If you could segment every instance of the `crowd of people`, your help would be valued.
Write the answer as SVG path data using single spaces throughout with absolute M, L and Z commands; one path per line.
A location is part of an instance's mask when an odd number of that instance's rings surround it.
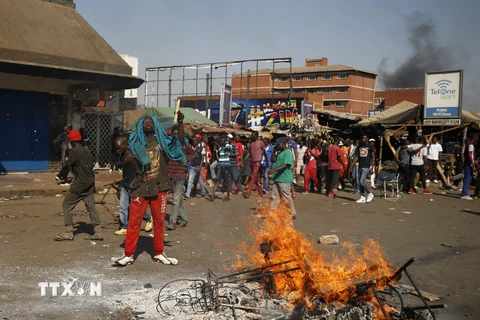
M 359 195 L 357 204 L 371 203 L 375 197 L 371 189 L 379 187 L 378 179 L 383 177 L 376 169 L 377 163 L 375 140 L 364 135 L 359 140 L 343 139 L 337 136 L 330 140 L 323 139 L 295 140 L 289 135 L 275 139 L 261 138 L 255 130 L 248 139 L 235 134 L 197 134 L 189 138 L 184 134 L 183 115 L 180 111 L 177 124 L 167 132 L 154 117 L 145 116 L 139 119 L 136 131 L 132 132 L 128 138 L 117 134 L 111 144 L 118 157 L 116 164 L 123 174 L 117 182 L 120 192 L 120 227 L 116 234 L 126 236 L 124 256 L 115 260 L 116 265 L 126 266 L 133 263 L 142 220 L 146 222 L 145 231 L 153 231 L 153 260 L 170 265 L 176 265 L 179 261 L 164 254 L 164 231 L 188 226 L 188 216 L 184 201 L 199 196 L 213 203 L 217 200 L 230 201 L 234 195 L 248 199 L 255 196 L 258 202 L 264 202 L 266 193 L 271 192 L 268 198 L 272 211 L 282 205 L 296 220 L 297 214 L 294 204 L 296 196 L 294 186 L 302 187 L 304 194 L 317 192 L 331 198 L 336 197 L 337 191 L 351 187 L 351 192 Z M 71 169 L 74 177 L 63 203 L 65 230 L 54 239 L 60 241 L 74 240 L 72 210 L 82 200 L 89 212 L 94 232 L 90 239 L 102 240 L 99 217 L 94 204 L 95 180 L 93 170 L 93 159 L 81 133 L 66 126 L 65 131 L 66 138 L 61 145 L 63 166 L 67 172 Z M 443 148 L 435 137 L 429 144 L 423 136 L 418 136 L 411 142 L 406 138 L 401 140 L 396 155 L 398 166 L 398 181 L 403 191 L 408 194 L 417 194 L 417 173 L 425 195 L 433 194 L 427 187 L 428 182 L 438 183 L 437 167 L 442 158 Z M 456 177 L 461 170 L 463 181 L 461 199 L 470 200 L 479 196 L 478 134 L 474 134 L 466 143 L 463 151 L 459 151 L 455 172 Z M 469 194 L 472 176 L 476 176 L 476 188 L 472 198 Z M 171 190 L 172 210 L 167 214 L 167 194 Z

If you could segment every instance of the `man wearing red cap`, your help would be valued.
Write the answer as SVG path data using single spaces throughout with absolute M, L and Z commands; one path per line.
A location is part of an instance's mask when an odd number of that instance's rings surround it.
M 69 190 L 63 201 L 63 213 L 65 225 L 65 232 L 56 236 L 55 241 L 74 240 L 73 227 L 73 210 L 80 201 L 83 201 L 91 219 L 91 223 L 94 229 L 94 234 L 89 238 L 92 240 L 104 240 L 100 233 L 101 229 L 99 216 L 94 203 L 95 183 L 95 178 L 93 168 L 93 157 L 89 149 L 83 146 L 81 134 L 75 130 L 70 130 L 67 135 L 72 147 L 67 161 L 65 156 L 65 152 L 62 152 L 62 163 L 64 167 L 69 166 L 73 173 L 74 178 Z M 68 145 L 62 144 L 62 151 L 65 151 Z

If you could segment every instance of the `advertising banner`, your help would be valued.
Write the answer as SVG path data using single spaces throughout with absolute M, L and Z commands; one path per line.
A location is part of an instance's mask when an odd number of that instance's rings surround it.
M 232 101 L 231 86 L 227 85 L 228 84 L 223 84 L 221 90 L 221 97 L 219 113 L 219 125 L 231 123 L 230 122 L 229 120 L 230 116 L 231 103 Z
M 424 118 L 426 122 L 431 122 L 431 119 L 446 119 L 444 120 L 458 119 L 461 117 L 462 107 L 463 75 L 463 70 L 454 71 L 432 72 L 426 74 L 425 85 L 425 99 Z
M 105 90 L 97 88 L 79 88 L 73 90 L 73 98 L 72 102 L 74 108 L 92 108 L 101 107 L 101 108 L 105 107 Z
M 295 118 L 298 114 L 302 114 L 302 103 L 303 99 L 284 99 L 276 98 L 270 99 L 250 99 L 248 103 L 249 107 L 246 107 L 247 103 L 245 99 L 233 99 L 230 106 L 230 111 L 229 120 L 222 123 L 236 124 L 250 127 L 261 126 L 275 126 L 282 130 L 287 129 L 289 125 Z M 199 112 L 204 114 L 214 121 L 220 124 L 220 100 L 215 100 L 211 101 L 212 108 L 208 110 L 210 114 L 206 114 L 206 101 L 204 100 L 182 100 L 182 106 L 194 108 Z

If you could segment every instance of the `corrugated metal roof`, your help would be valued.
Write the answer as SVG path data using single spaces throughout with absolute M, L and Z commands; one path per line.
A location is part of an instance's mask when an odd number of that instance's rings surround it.
M 174 114 L 175 108 L 163 107 L 154 107 L 146 110 L 142 110 L 143 112 L 139 114 L 139 110 L 129 111 L 124 111 L 127 113 L 131 113 L 134 117 L 138 117 L 134 121 L 130 120 L 127 130 L 131 131 L 135 129 L 137 124 L 140 117 L 144 115 L 152 116 L 157 118 L 161 125 L 168 129 L 173 125 Z M 218 127 L 217 123 L 209 119 L 198 112 L 194 109 L 190 108 L 180 108 L 185 117 L 185 122 L 194 122 L 204 124 L 211 126 Z
M 356 71 L 375 75 L 379 75 L 378 73 L 362 69 L 353 68 L 345 65 L 336 64 L 336 65 L 317 66 L 305 67 L 298 67 L 292 68 L 291 73 L 294 74 L 318 73 L 328 72 L 351 71 Z M 275 70 L 275 74 L 290 74 L 290 68 L 280 68 Z
M 369 118 L 363 120 L 358 123 L 359 126 L 368 126 L 374 123 L 380 123 L 384 120 L 403 114 L 413 109 L 418 107 L 418 104 L 416 104 L 405 100 L 400 103 L 384 111 Z
M 365 117 L 365 116 L 347 113 L 343 112 L 339 112 L 334 110 L 316 110 L 312 111 L 313 114 L 317 114 L 329 116 L 330 119 L 336 121 L 345 120 L 358 121 Z
M 477 129 L 480 129 L 480 114 L 472 111 L 464 111 L 466 110 L 462 111 L 462 121 L 466 123 L 472 123 L 472 126 Z

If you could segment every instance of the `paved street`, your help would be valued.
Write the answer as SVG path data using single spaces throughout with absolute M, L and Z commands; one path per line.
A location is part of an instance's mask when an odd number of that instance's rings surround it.
M 186 202 L 190 222 L 188 227 L 167 232 L 166 240 L 172 243 L 174 247 L 167 247 L 165 253 L 179 259 L 178 266 L 167 266 L 151 261 L 152 245 L 150 235 L 142 230 L 135 264 L 122 268 L 112 267 L 111 258 L 122 254 L 123 237 L 114 235 L 117 226 L 110 215 L 98 205 L 105 231 L 106 240 L 93 242 L 85 240 L 89 229 L 83 226 L 90 220 L 81 213 L 74 218 L 79 227 L 75 241 L 63 243 L 53 242 L 53 236 L 62 230 L 63 219 L 60 215 L 62 198 L 46 197 L 4 201 L 0 202 L 0 237 L 2 261 L 0 267 L 0 318 L 17 319 L 103 319 L 123 307 L 129 306 L 147 319 L 163 317 L 155 311 L 157 291 L 168 281 L 184 278 L 204 278 L 208 267 L 220 274 L 228 273 L 224 268 L 231 265 L 241 241 L 249 241 L 248 228 L 250 223 L 262 223 L 262 219 L 252 213 L 256 202 L 252 199 L 248 200 L 235 196 L 232 201 L 210 203 L 199 197 Z M 393 202 L 375 198 L 371 204 L 355 204 L 356 196 L 346 192 L 338 192 L 339 198 L 333 200 L 316 194 L 298 195 L 295 203 L 299 218 L 295 222 L 295 227 L 306 235 L 314 243 L 320 235 L 337 234 L 342 242 L 361 243 L 364 238 L 374 238 L 382 245 L 392 265 L 399 266 L 415 255 L 418 259 L 409 269 L 422 289 L 443 297 L 438 303 L 447 303 L 449 308 L 438 312 L 438 319 L 480 318 L 480 281 L 477 274 L 480 257 L 480 236 L 478 232 L 478 221 L 480 217 L 480 201 L 460 201 L 458 193 L 450 192 L 443 194 L 439 191 L 432 196 L 415 195 Z M 38 282 L 67 281 L 100 281 L 103 285 L 102 297 L 41 297 Z M 113 196 L 108 196 L 108 206 L 115 211 L 117 203 Z M 83 203 L 76 209 L 84 210 Z M 151 284 L 151 288 L 143 288 L 147 284 Z

